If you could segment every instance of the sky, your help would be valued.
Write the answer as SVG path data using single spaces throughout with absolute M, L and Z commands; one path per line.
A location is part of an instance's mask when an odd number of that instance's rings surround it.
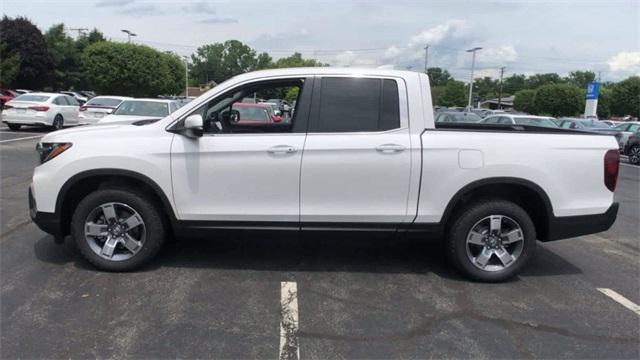
M 274 59 L 298 52 L 334 66 L 397 68 L 419 71 L 424 70 L 425 48 L 428 44 L 428 67 L 444 67 L 458 80 L 469 80 L 472 55 L 464 50 L 476 47 L 483 47 L 477 52 L 475 76 L 498 77 L 500 67 L 505 67 L 505 75 L 555 72 L 565 74 L 573 70 L 590 70 L 600 74 L 603 81 L 615 81 L 640 73 L 640 0 L 558 1 L 462 1 L 458 0 L 446 1 L 348 1 L 326 0 L 291 1 L 109 0 L 1 0 L 0 9 L 7 17 L 26 16 L 42 30 L 61 22 L 71 28 L 97 28 L 113 41 L 126 41 L 126 35 L 120 31 L 126 28 L 137 34 L 133 41 L 164 50 L 171 50 L 183 55 L 190 55 L 201 45 L 235 39 L 246 43 L 258 51 L 267 51 Z

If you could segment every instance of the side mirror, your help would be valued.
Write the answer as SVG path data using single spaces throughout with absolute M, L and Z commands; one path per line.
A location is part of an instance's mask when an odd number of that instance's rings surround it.
M 203 136 L 203 117 L 199 114 L 195 114 L 187 117 L 184 121 L 183 130 L 183 134 L 188 137 L 193 138 L 199 137 Z
M 282 117 L 281 116 L 276 114 L 277 115 L 272 115 L 271 117 L 274 123 L 280 123 L 282 121 Z

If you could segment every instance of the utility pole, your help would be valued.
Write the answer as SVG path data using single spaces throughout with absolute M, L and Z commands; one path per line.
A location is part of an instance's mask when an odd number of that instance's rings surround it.
M 70 31 L 76 31 L 78 33 L 78 37 L 81 37 L 87 30 L 88 32 L 88 28 L 69 28 Z
M 131 37 L 134 37 L 138 35 L 134 33 L 129 30 L 125 29 L 120 30 L 128 35 L 128 43 L 131 43 Z
M 468 108 L 471 109 L 472 107 L 472 98 L 474 79 L 474 71 L 475 63 L 476 51 L 483 49 L 480 47 L 476 47 L 465 51 L 470 52 L 472 53 L 471 73 L 470 78 L 469 91 Z
M 425 73 L 426 75 L 428 71 L 428 52 L 429 46 L 427 43 L 424 49 L 425 51 L 424 69 Z
M 183 56 L 183 57 L 185 61 L 185 98 L 189 96 L 188 91 L 188 58 L 187 56 Z
M 501 109 L 501 104 L 503 85 L 503 77 L 505 68 L 504 66 L 500 68 L 500 75 L 499 92 L 498 105 L 498 109 Z

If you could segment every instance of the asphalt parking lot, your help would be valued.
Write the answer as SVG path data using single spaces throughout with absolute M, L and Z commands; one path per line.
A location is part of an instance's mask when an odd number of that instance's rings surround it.
M 212 239 L 183 239 L 171 242 L 151 265 L 136 273 L 104 273 L 95 270 L 81 258 L 70 240 L 59 246 L 28 219 L 27 192 L 32 170 L 37 162 L 34 148 L 43 130 L 26 129 L 13 134 L 0 127 L 0 224 L 0 358 L 279 358 L 357 358 L 640 358 L 640 310 L 632 308 L 640 302 L 640 167 L 623 164 L 615 197 L 621 204 L 616 224 L 608 232 L 550 243 L 538 243 L 537 256 L 519 277 L 505 284 L 482 284 L 465 281 L 445 262 L 439 243 L 320 234 L 259 237 L 254 235 L 222 236 Z M 282 320 L 296 322 L 297 329 L 291 338 L 281 333 Z M 285 287 L 296 303 L 287 302 L 285 309 L 295 312 L 295 321 L 283 308 Z M 281 342 L 284 337 L 293 347 L 282 354 Z

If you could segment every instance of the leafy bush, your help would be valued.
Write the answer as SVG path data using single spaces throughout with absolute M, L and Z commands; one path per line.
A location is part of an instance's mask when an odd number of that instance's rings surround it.
M 574 85 L 566 84 L 548 84 L 538 88 L 535 95 L 534 102 L 535 113 L 542 114 L 548 114 L 555 117 L 562 116 L 574 116 L 584 111 L 585 101 L 583 91 Z
M 180 92 L 184 85 L 185 80 L 184 73 L 184 65 L 177 55 L 158 51 L 152 48 L 142 45 L 107 42 L 97 42 L 87 47 L 82 54 L 82 62 L 83 72 L 89 84 L 98 92 L 102 94 L 114 94 L 138 97 L 154 97 L 160 94 L 174 94 Z

